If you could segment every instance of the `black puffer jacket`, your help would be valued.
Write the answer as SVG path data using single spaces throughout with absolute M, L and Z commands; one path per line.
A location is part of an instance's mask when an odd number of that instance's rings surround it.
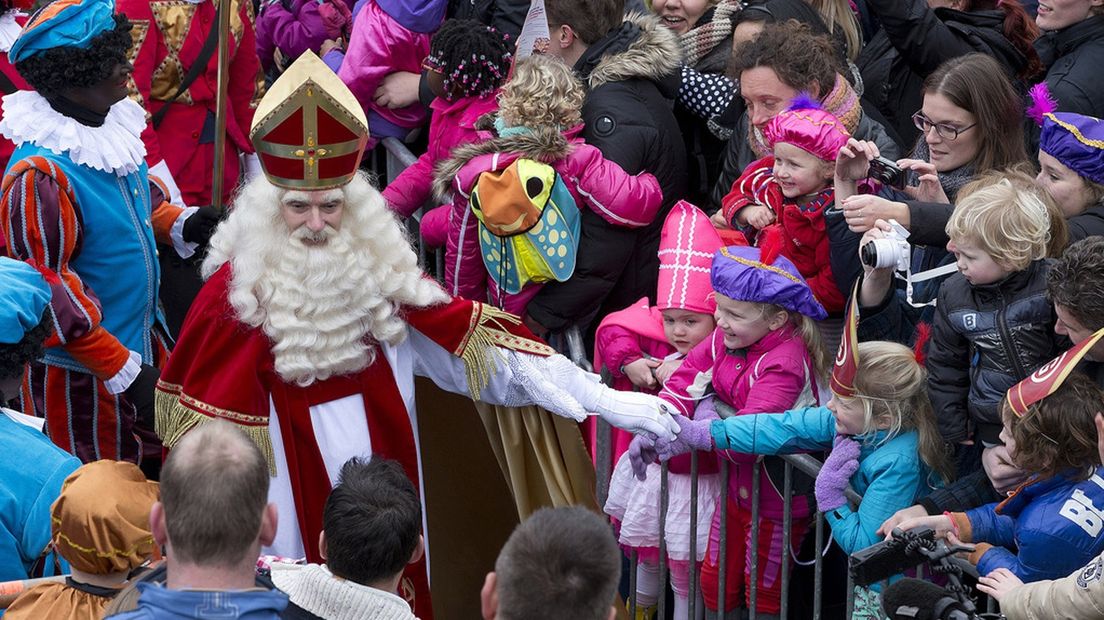
M 1058 31 L 1046 33 L 1036 40 L 1035 46 L 1047 70 L 1045 80 L 1052 95 L 1059 104 L 1059 110 L 1104 118 L 1104 81 L 1101 77 L 1104 66 L 1104 15 L 1097 15 Z M 1034 144 L 1037 145 L 1038 129 L 1033 127 Z
M 616 228 L 589 210 L 582 211 L 582 231 L 575 274 L 568 282 L 546 284 L 528 305 L 528 315 L 547 328 L 558 331 L 573 325 L 585 326 L 601 313 L 624 308 L 645 296 L 654 299 L 658 274 L 658 249 L 661 226 L 669 209 L 686 194 L 686 151 L 672 108 L 680 81 L 681 50 L 676 35 L 652 16 L 634 15 L 604 38 L 590 46 L 574 67 L 589 88 L 582 110 L 585 140 L 632 175 L 646 170 L 656 176 L 663 191 L 664 205 L 651 225 L 637 229 Z
M 1053 307 L 1046 297 L 1046 276 L 1050 265 L 1044 260 L 1040 260 L 992 285 L 971 286 L 961 274 L 951 275 L 940 288 L 928 353 L 929 393 L 944 440 L 953 444 L 969 439 L 996 442 L 1001 429 L 1000 404 L 1009 388 L 1058 354 L 1058 348 L 1053 328 L 1055 321 Z
M 861 73 L 865 87 L 863 98 L 880 111 L 904 147 L 909 148 L 920 134 L 910 118 L 922 105 L 921 89 L 924 79 L 947 60 L 974 52 L 982 52 L 994 58 L 1007 72 L 1011 80 L 1027 65 L 1027 57 L 1004 36 L 1002 30 L 1005 14 L 1000 10 L 965 12 L 944 8 L 930 9 L 926 0 L 867 0 L 867 5 L 880 21 L 882 26 L 862 51 L 856 62 Z
M 449 0 L 447 8 L 447 17 L 461 19 L 474 19 L 488 26 L 492 26 L 498 31 L 509 35 L 511 45 L 517 40 L 530 7 L 530 0 Z

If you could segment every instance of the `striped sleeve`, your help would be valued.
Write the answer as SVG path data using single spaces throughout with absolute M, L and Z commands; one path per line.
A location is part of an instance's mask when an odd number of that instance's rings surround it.
M 5 178 L 0 206 L 0 224 L 7 239 L 9 255 L 33 264 L 44 276 L 53 291 L 48 313 L 54 329 L 45 346 L 62 346 L 75 359 L 103 379 L 111 378 L 123 367 L 129 356 L 128 349 L 101 326 L 102 307 L 94 292 L 87 288 L 78 274 L 71 269 L 70 262 L 79 254 L 83 239 L 81 218 L 75 207 L 68 181 L 64 174 L 44 159 L 35 157 L 17 162 Z

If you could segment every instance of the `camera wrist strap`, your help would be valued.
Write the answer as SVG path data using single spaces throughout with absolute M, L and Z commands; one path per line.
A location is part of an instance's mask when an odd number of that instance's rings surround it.
M 923 303 L 917 303 L 913 302 L 913 287 L 914 283 L 923 282 L 932 279 L 948 275 L 958 271 L 957 263 L 953 262 L 952 263 L 914 274 L 908 268 L 902 278 L 899 272 L 895 275 L 906 281 L 906 300 L 913 308 L 922 308 L 927 306 L 936 304 L 936 299 L 934 296 L 930 301 Z

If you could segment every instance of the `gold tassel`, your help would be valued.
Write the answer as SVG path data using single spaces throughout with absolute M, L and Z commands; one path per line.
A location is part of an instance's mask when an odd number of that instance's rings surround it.
M 497 371 L 499 362 L 504 361 L 505 357 L 499 349 L 503 348 L 547 356 L 556 353 L 551 347 L 542 343 L 511 334 L 504 324 L 519 325 L 522 320 L 517 316 L 486 304 L 476 303 L 472 308 L 479 314 L 470 336 L 466 339 L 462 349 L 458 354 L 464 361 L 467 373 L 469 391 L 474 400 L 479 400 L 481 391 L 488 384 L 491 377 Z
M 188 431 L 219 418 L 202 414 L 180 403 L 180 395 L 158 389 L 155 392 L 155 430 L 166 448 L 173 448 Z M 268 464 L 270 475 L 274 477 L 276 473 L 275 458 L 267 426 L 247 425 L 236 423 L 232 420 L 225 420 L 237 427 L 260 449 Z

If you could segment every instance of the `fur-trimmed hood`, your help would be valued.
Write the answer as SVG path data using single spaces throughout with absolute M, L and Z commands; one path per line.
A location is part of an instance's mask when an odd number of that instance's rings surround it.
M 434 195 L 439 200 L 450 192 L 455 178 L 464 166 L 481 156 L 498 153 L 507 156 L 500 159 L 499 169 L 504 168 L 517 158 L 526 158 L 550 164 L 566 157 L 571 153 L 576 136 L 581 133 L 582 124 L 563 132 L 547 127 L 536 129 L 530 132 L 492 138 L 482 142 L 464 144 L 453 150 L 450 158 L 437 163 L 434 172 Z M 493 120 L 493 115 L 486 115 L 478 121 L 477 128 L 486 129 Z
M 677 72 L 683 61 L 684 53 L 677 34 L 665 26 L 657 16 L 631 12 L 620 26 L 588 49 L 574 67 L 581 73 L 589 88 L 594 89 L 604 84 L 637 78 L 647 79 L 658 83 Z

